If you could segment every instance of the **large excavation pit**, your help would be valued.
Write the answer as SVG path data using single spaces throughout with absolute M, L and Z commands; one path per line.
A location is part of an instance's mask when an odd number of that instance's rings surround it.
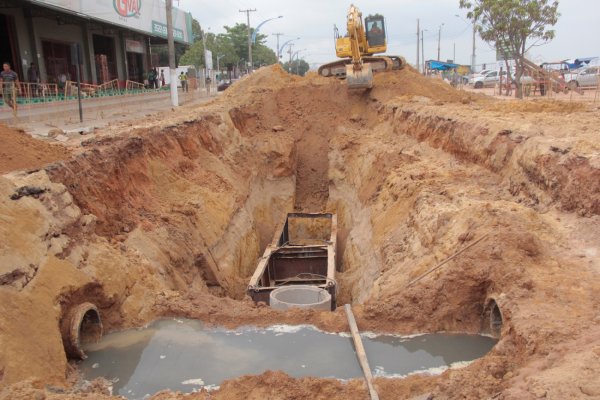
M 101 342 L 86 348 L 89 357 L 79 365 L 86 380 L 103 377 L 114 381 L 113 393 L 132 399 L 140 399 L 164 389 L 190 392 L 201 387 L 214 388 L 225 380 L 248 374 L 255 375 L 268 370 L 281 370 L 293 377 L 307 376 L 342 379 L 360 378 L 362 374 L 354 352 L 350 335 L 326 333 L 309 326 L 278 325 L 263 329 L 244 327 L 234 330 L 205 327 L 202 322 L 195 320 L 158 320 L 145 329 L 124 331 L 106 335 Z M 496 343 L 494 339 L 484 336 L 460 334 L 430 334 L 406 337 L 386 335 L 363 334 L 363 340 L 373 373 L 376 377 L 401 377 L 417 373 L 438 374 L 450 367 L 459 367 L 485 355 Z
M 405 337 L 362 334 L 375 385 L 381 399 L 442 398 L 459 399 L 600 398 L 600 327 L 598 323 L 600 254 L 600 146 L 597 139 L 600 110 L 542 100 L 531 102 L 495 101 L 423 76 L 410 68 L 376 75 L 373 90 L 350 93 L 344 84 L 321 77 L 295 78 L 276 65 L 248 75 L 205 106 L 187 106 L 84 135 L 65 135 L 70 153 L 47 167 L 34 163 L 0 176 L 0 399 L 110 399 L 102 381 L 85 382 L 101 376 L 114 380 L 114 394 L 138 399 L 163 389 L 187 391 L 220 384 L 218 392 L 188 395 L 236 400 L 280 398 L 362 400 L 368 397 L 349 335 L 325 333 L 348 331 L 348 322 L 338 305 L 351 304 L 360 332 L 413 333 L 466 332 L 490 337 L 440 334 Z M 476 359 L 469 367 L 452 369 L 441 375 L 386 379 L 425 371 L 434 372 Z M 11 157 L 21 160 L 33 146 L 29 141 Z M 156 400 L 183 400 L 183 394 L 163 393 Z M 15 131 L 2 150 L 24 138 Z M 286 310 L 275 310 L 271 295 L 284 302 Z M 125 331 L 151 323 L 147 329 Z

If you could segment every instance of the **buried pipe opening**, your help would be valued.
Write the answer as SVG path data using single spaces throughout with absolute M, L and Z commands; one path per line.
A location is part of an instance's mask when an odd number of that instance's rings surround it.
M 87 357 L 81 346 L 87 343 L 97 342 L 102 337 L 103 331 L 103 327 L 98 309 L 93 303 L 83 303 L 68 310 L 61 323 L 61 333 L 66 354 L 69 358 L 84 359 Z
M 503 318 L 502 313 L 495 299 L 491 297 L 488 301 L 486 308 L 485 318 L 484 322 L 487 320 L 489 323 L 489 330 L 491 334 L 495 337 L 500 337 L 503 324 Z

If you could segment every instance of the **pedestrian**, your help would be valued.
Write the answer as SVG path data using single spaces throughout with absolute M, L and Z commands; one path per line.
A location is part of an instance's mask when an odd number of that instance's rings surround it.
M 164 69 L 162 69 L 160 73 L 161 86 L 164 87 L 166 85 L 164 73 Z
M 179 80 L 181 81 L 182 91 L 184 92 L 188 92 L 187 77 L 188 79 L 187 74 L 182 71 L 179 76 Z
M 148 75 L 148 84 L 149 88 L 154 89 L 155 87 L 155 83 L 157 78 L 156 75 L 156 71 L 153 67 L 149 72 Z
M 27 75 L 27 80 L 31 86 L 31 91 L 32 95 L 38 97 L 40 79 L 39 76 L 39 71 L 36 65 L 32 62 L 28 70 Z
M 11 69 L 11 66 L 9 62 L 3 62 L 3 69 L 0 73 L 0 84 L 2 87 L 2 91 L 4 103 L 13 109 L 13 113 L 16 114 L 17 108 L 17 95 L 19 92 L 19 81 L 17 73 Z
M 160 87 L 159 84 L 159 75 L 158 71 L 156 67 L 153 67 L 154 83 L 154 88 L 157 89 Z

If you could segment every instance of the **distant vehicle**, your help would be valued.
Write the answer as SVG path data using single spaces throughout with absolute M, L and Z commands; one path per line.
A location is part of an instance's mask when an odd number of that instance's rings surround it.
M 217 91 L 223 91 L 227 89 L 232 83 L 231 81 L 222 81 L 218 84 L 217 89 Z
M 565 79 L 570 89 L 585 88 L 597 88 L 599 84 L 600 74 L 600 67 L 596 66 L 591 67 L 587 67 L 582 69 L 576 74 L 568 74 L 568 80 L 566 75 Z
M 495 85 L 500 83 L 500 77 L 501 75 L 504 81 L 506 78 L 506 71 L 502 71 L 500 76 L 500 71 L 491 71 L 484 74 L 486 75 L 476 76 L 470 79 L 469 84 L 475 88 L 494 87 Z
M 472 76 L 472 77 L 483 76 L 490 72 L 494 71 L 490 69 L 485 69 L 477 73 L 474 73 Z

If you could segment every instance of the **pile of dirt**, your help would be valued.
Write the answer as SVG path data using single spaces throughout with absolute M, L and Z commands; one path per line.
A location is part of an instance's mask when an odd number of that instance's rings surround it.
M 35 139 L 23 132 L 12 129 L 4 125 L 0 124 L 0 163 L 0 175 L 13 170 L 26 169 L 36 169 L 55 161 L 64 159 L 69 157 L 71 153 L 64 146 L 57 144 L 51 144 Z
M 460 103 L 485 102 L 494 102 L 494 100 L 483 95 L 457 90 L 441 79 L 433 79 L 422 75 L 409 65 L 400 70 L 374 73 L 374 84 L 372 90 L 348 90 L 349 94 L 367 93 L 381 101 L 385 101 L 395 97 L 424 97 L 436 101 Z M 340 86 L 346 87 L 345 81 L 334 78 L 325 78 L 311 72 L 304 77 L 289 74 L 283 70 L 279 64 L 261 68 L 251 75 L 245 77 L 230 87 L 223 97 L 223 101 L 229 103 L 235 99 L 237 103 L 248 103 L 256 100 L 256 94 L 275 92 L 284 88 L 306 86 L 310 87 L 319 86 L 326 86 L 337 93 Z
M 378 98 L 389 98 L 397 96 L 405 96 L 409 97 L 420 96 L 429 98 L 435 101 L 470 103 L 477 101 L 491 101 L 487 97 L 455 89 L 445 81 L 424 76 L 410 66 L 407 66 L 400 70 L 383 73 L 376 73 L 374 76 L 374 87 L 373 91 Z
M 295 82 L 303 81 L 302 78 L 296 75 L 290 74 L 283 70 L 280 64 L 275 64 L 270 66 L 260 68 L 251 75 L 247 75 L 231 86 L 223 95 L 223 99 L 226 103 L 233 99 L 243 100 L 244 99 L 251 99 L 256 93 L 267 92 L 271 92 L 289 86 Z

